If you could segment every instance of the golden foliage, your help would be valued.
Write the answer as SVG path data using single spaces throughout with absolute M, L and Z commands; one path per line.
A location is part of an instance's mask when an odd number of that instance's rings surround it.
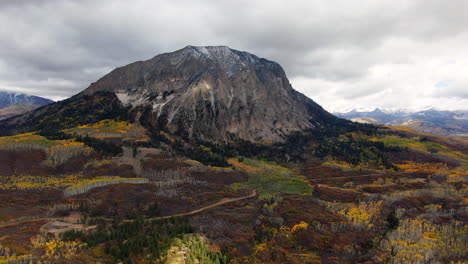
M 10 136 L 0 137 L 0 149 L 7 150 L 29 150 L 36 149 L 43 150 L 58 144 L 60 144 L 60 141 L 50 140 L 42 136 L 38 135 L 34 133 L 27 133 Z
M 114 162 L 110 160 L 106 159 L 102 159 L 104 160 L 93 160 L 85 164 L 84 167 L 85 169 L 89 167 L 100 167 L 106 165 L 110 165 L 114 164 Z
M 65 133 L 83 135 L 87 135 L 92 137 L 101 138 L 121 138 L 126 141 L 130 141 L 147 142 L 149 139 L 146 134 L 146 130 L 140 125 L 135 123 L 131 123 L 124 121 L 119 121 L 107 119 L 94 124 L 89 124 L 83 125 L 73 128 L 64 130 Z
M 372 220 L 373 217 L 377 217 L 379 215 L 382 208 L 383 202 L 382 200 L 374 202 L 362 203 L 359 206 L 351 208 L 348 212 L 342 212 L 349 218 L 350 218 L 353 223 L 357 225 L 366 225 L 370 228 L 373 227 Z
M 0 176 L 0 190 L 30 190 L 34 189 L 57 188 L 64 188 L 80 181 L 79 175 L 74 175 L 56 176 L 58 177 L 50 176 L 30 176 L 21 175 L 17 176 Z
M 137 184 L 142 184 L 149 183 L 149 180 L 146 178 L 132 178 L 110 177 L 97 177 L 97 178 L 85 180 L 80 181 L 64 190 L 64 195 L 67 197 L 84 193 L 94 188 L 114 184 L 124 183 Z
M 255 245 L 254 249 L 254 253 L 257 254 L 262 251 L 266 251 L 268 249 L 268 245 L 265 243 L 262 243 Z
M 353 204 L 347 204 L 335 202 L 322 202 L 328 210 L 337 213 L 343 216 L 349 220 L 354 226 L 367 229 L 374 227 L 373 221 L 379 216 L 381 211 L 383 207 L 383 200 L 368 202 L 363 202 L 357 205 Z
M 30 254 L 26 254 L 28 255 L 16 255 L 5 257 L 7 256 L 0 256 L 0 264 L 4 264 L 21 263 L 30 263 L 31 259 L 32 261 L 32 255 Z
M 291 228 L 291 232 L 293 233 L 295 232 L 299 229 L 307 229 L 309 225 L 307 225 L 309 224 L 303 221 L 299 222 L 301 223 L 295 225 Z
M 449 169 L 448 168 L 446 164 L 440 163 L 419 163 L 411 161 L 405 161 L 407 162 L 401 164 L 397 164 L 398 167 L 405 173 L 412 173 L 421 172 L 429 174 L 433 174 L 438 173 L 448 174 Z
M 409 138 L 404 138 L 399 136 L 391 135 L 384 135 L 386 136 L 372 137 L 371 136 L 370 140 L 383 142 L 385 144 L 389 146 L 393 146 L 406 147 L 413 150 L 425 153 L 442 157 L 446 159 L 451 159 L 456 160 L 462 163 L 466 163 L 468 159 L 468 155 L 465 154 L 459 151 L 454 150 L 444 145 L 430 141 L 421 141 L 419 137 Z
M 76 255 L 78 251 L 88 246 L 86 243 L 75 241 L 63 241 L 55 239 L 51 239 L 49 240 L 45 238 L 41 235 L 38 235 L 30 240 L 33 247 L 43 249 L 45 252 L 42 257 L 42 259 L 53 259 L 57 260 L 62 259 L 68 259 Z
M 398 229 L 391 231 L 381 243 L 381 248 L 388 251 L 391 257 L 392 263 L 443 263 L 439 261 L 445 258 L 464 258 L 467 256 L 466 247 L 466 237 L 468 233 L 468 226 L 461 222 L 454 221 L 450 223 L 439 224 L 435 224 L 428 220 L 423 218 L 407 218 L 401 219 Z M 402 211 L 400 210 L 399 216 L 401 217 Z
M 452 183 L 463 182 L 468 175 L 468 165 L 463 165 L 456 168 L 450 169 L 446 164 L 442 163 L 419 163 L 411 161 L 407 161 L 401 164 L 396 165 L 405 173 L 421 173 L 433 176 L 446 176 L 448 183 Z
M 239 161 L 239 159 L 234 158 L 230 158 L 229 160 L 228 158 L 228 163 L 232 166 L 243 171 L 247 173 L 258 173 L 262 171 L 262 168 L 260 167 L 251 166 Z

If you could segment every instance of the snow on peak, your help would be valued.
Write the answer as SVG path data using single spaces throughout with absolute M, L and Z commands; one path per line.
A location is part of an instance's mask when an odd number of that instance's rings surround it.
M 250 65 L 258 63 L 260 59 L 256 56 L 247 52 L 243 52 L 232 49 L 226 46 L 188 46 L 183 49 L 180 52 L 182 56 L 190 55 L 196 57 L 202 57 L 212 61 L 223 67 L 227 72 L 230 75 L 242 68 L 244 68 Z

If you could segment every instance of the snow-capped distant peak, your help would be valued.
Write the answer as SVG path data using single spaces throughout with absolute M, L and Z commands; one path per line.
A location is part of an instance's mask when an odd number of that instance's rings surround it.
M 40 97 L 31 95 L 28 95 L 16 92 L 0 91 L 0 108 L 4 108 L 16 105 L 25 106 L 29 106 L 36 107 L 51 103 L 54 101 Z

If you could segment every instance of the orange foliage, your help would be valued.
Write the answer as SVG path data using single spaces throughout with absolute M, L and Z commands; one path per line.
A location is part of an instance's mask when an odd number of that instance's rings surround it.
M 228 163 L 233 166 L 242 170 L 248 173 L 259 173 L 263 171 L 263 169 L 259 167 L 257 167 L 251 166 L 241 162 L 237 159 L 233 158 L 229 158 L 231 159 L 228 159 Z
M 404 172 L 407 173 L 412 173 L 421 172 L 431 174 L 439 172 L 447 172 L 448 168 L 446 164 L 438 163 L 418 163 L 411 161 L 407 161 L 406 163 L 396 165 Z

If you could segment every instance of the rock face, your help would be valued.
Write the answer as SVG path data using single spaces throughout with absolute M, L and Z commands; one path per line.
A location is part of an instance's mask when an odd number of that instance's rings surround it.
M 180 50 L 159 55 L 149 60 L 136 62 L 116 69 L 99 80 L 82 92 L 66 100 L 45 106 L 23 115 L 0 121 L 0 135 L 6 135 L 33 131 L 54 129 L 58 130 L 99 121 L 103 119 L 122 118 L 136 119 L 153 133 L 162 130 L 190 139 L 198 139 L 219 142 L 227 142 L 238 138 L 251 141 L 263 141 L 280 142 L 290 133 L 307 129 L 329 128 L 333 129 L 350 123 L 332 115 L 310 99 L 292 88 L 283 70 L 279 64 L 256 56 L 246 52 L 237 51 L 223 46 L 201 47 L 188 46 Z
M 246 52 L 242 52 L 223 46 L 200 47 L 188 46 L 180 50 L 159 55 L 150 60 L 137 62 L 116 69 L 90 86 L 80 95 L 91 95 L 97 92 L 110 92 L 115 94 L 124 105 L 144 112 L 143 121 L 155 127 L 190 138 L 217 141 L 228 141 L 232 136 L 252 141 L 281 141 L 285 135 L 295 131 L 326 126 L 328 122 L 336 122 L 337 118 L 327 112 L 310 99 L 292 88 L 283 70 L 279 64 L 256 56 Z

